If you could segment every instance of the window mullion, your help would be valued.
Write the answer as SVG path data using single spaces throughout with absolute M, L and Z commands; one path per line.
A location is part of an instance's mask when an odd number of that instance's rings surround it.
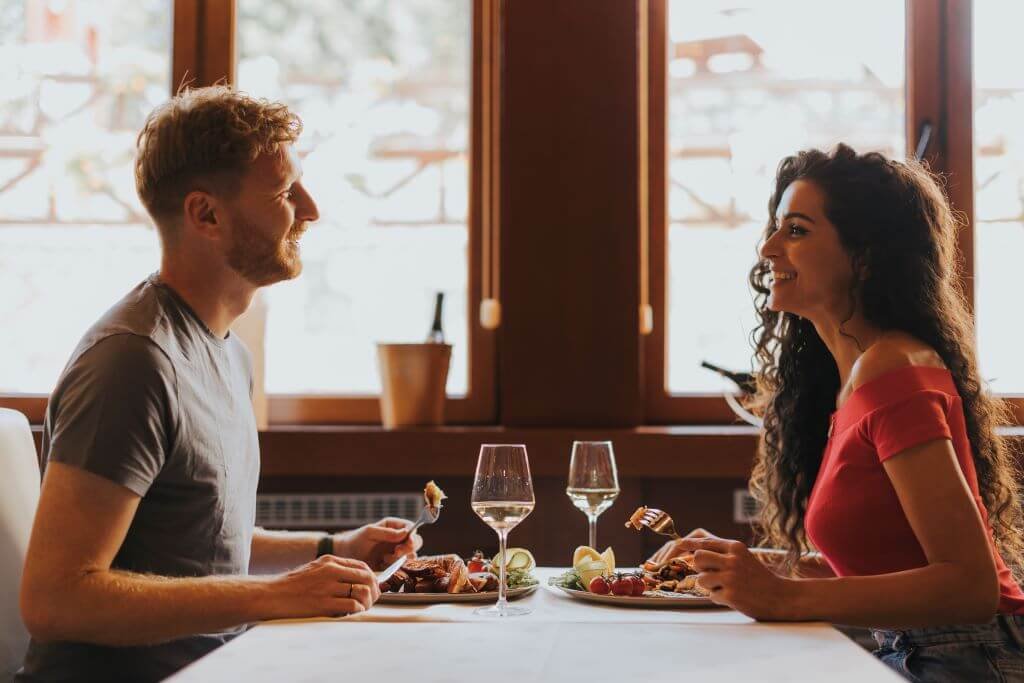
M 946 115 L 945 154 L 946 165 L 943 171 L 949 174 L 950 180 L 947 189 L 952 207 L 960 213 L 965 222 L 958 236 L 958 252 L 964 277 L 964 289 L 970 311 L 975 313 L 975 246 L 974 229 L 975 224 L 974 201 L 973 119 L 974 115 L 972 48 L 973 29 L 971 0 L 947 0 L 944 4 L 945 39 L 943 48 L 944 62 Z
M 236 0 L 173 0 L 172 72 L 171 94 L 175 94 L 182 85 L 205 86 L 220 82 L 234 83 L 236 62 Z
M 931 169 L 947 178 L 946 189 L 953 208 L 962 214 L 965 223 L 958 237 L 958 252 L 964 277 L 964 288 L 970 310 L 974 308 L 973 176 L 972 144 L 973 112 L 971 52 L 971 15 L 970 0 L 907 0 L 907 129 L 908 155 L 916 149 L 923 124 L 932 124 L 932 140 L 924 156 Z

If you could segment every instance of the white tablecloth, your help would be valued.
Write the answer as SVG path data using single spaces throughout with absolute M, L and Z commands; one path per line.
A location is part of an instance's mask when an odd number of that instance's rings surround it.
M 593 683 L 618 679 L 648 683 L 698 681 L 827 681 L 841 683 L 903 680 L 827 624 L 764 624 L 726 609 L 663 610 L 620 608 L 576 601 L 547 586 L 547 578 L 559 570 L 538 569 L 543 585 L 534 594 L 514 602 L 531 607 L 532 614 L 501 621 L 474 616 L 475 603 L 416 606 L 376 605 L 371 611 L 348 618 L 275 621 L 262 624 L 179 673 L 172 681 L 369 681 L 527 683 L 546 681 Z

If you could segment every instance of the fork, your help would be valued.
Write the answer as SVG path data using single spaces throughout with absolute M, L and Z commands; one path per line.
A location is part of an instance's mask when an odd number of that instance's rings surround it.
M 424 506 L 421 511 L 419 516 L 400 543 L 403 542 L 411 536 L 417 530 L 422 526 L 435 523 L 439 517 L 441 506 L 439 505 L 435 508 L 428 506 Z
M 677 539 L 683 538 L 676 531 L 672 518 L 665 512 L 659 509 L 653 508 L 643 508 L 643 513 L 637 523 L 640 525 L 648 528 L 655 533 Z M 632 523 L 635 516 L 627 522 L 625 526 L 636 526 Z

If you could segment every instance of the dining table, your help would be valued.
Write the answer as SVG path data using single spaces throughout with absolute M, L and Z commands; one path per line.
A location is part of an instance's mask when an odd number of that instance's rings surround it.
M 541 585 L 533 592 L 513 602 L 530 608 L 530 615 L 502 618 L 476 616 L 473 611 L 480 603 L 392 604 L 378 602 L 368 611 L 343 617 L 268 621 L 258 625 L 167 679 L 175 683 L 207 681 L 283 682 L 357 681 L 431 683 L 466 681 L 493 683 L 640 681 L 647 683 L 726 681 L 788 682 L 829 681 L 834 683 L 897 682 L 904 680 L 831 625 L 817 622 L 761 623 L 728 608 L 655 609 L 596 604 L 567 595 L 548 581 L 564 569 L 544 567 L 533 570 Z

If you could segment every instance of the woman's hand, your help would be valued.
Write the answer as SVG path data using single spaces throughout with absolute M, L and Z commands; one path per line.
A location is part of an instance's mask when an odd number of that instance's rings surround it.
M 778 576 L 765 566 L 742 542 L 714 537 L 689 537 L 674 542 L 679 553 L 693 553 L 695 567 L 698 571 L 697 584 L 708 591 L 713 602 L 733 608 L 750 617 L 761 620 L 792 620 L 800 617 L 792 611 L 799 582 Z
M 666 543 L 653 555 L 649 559 L 650 562 L 661 563 L 678 556 L 689 553 L 689 551 L 680 549 L 680 544 L 685 540 L 693 538 L 706 538 L 715 539 L 720 538 L 702 528 L 696 528 L 690 532 L 682 539 L 674 539 Z

